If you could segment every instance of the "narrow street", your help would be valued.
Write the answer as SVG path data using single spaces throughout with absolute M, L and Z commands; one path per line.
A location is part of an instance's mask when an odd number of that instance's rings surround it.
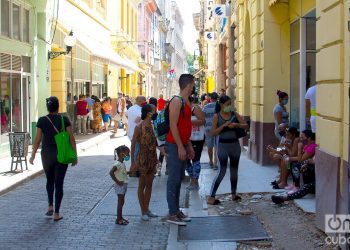
M 267 182 L 276 172 L 275 167 L 261 167 L 242 157 L 240 167 L 238 191 L 244 194 L 242 203 L 232 203 L 227 195 L 229 188 L 229 180 L 227 175 L 218 191 L 219 199 L 223 202 L 218 206 L 207 206 L 205 200 L 216 172 L 205 163 L 206 151 L 202 155 L 203 168 L 200 181 L 201 190 L 197 191 L 186 192 L 187 180 L 183 182 L 180 200 L 181 206 L 194 219 L 186 228 L 185 235 L 193 235 L 194 239 L 181 238 L 185 229 L 169 225 L 164 218 L 167 214 L 167 206 L 165 193 L 167 175 L 163 175 L 155 178 L 150 208 L 161 217 L 145 222 L 141 222 L 137 194 L 137 179 L 131 178 L 129 184 L 124 211 L 125 216 L 131 223 L 127 226 L 119 226 L 114 224 L 116 213 L 116 199 L 109 174 L 109 170 L 113 160 L 113 150 L 116 146 L 130 143 L 126 136 L 107 140 L 97 147 L 93 147 L 80 155 L 78 167 L 70 167 L 65 180 L 65 192 L 61 211 L 65 219 L 59 222 L 54 222 L 45 216 L 46 208 L 46 202 L 45 177 L 42 175 L 1 196 L 0 203 L 0 235 L 1 249 L 237 249 L 289 249 L 293 245 L 299 245 L 301 249 L 310 249 L 309 246 L 315 249 L 324 249 L 323 239 L 325 235 L 313 227 L 314 216 L 307 215 L 291 203 L 283 206 L 271 205 L 269 198 L 272 191 Z M 236 225 L 227 225 L 223 222 L 210 222 L 210 218 L 222 218 L 227 221 L 232 216 L 248 218 L 251 214 L 258 219 L 258 227 L 265 228 L 266 240 L 254 241 L 254 232 L 246 232 L 246 240 L 234 241 L 235 234 L 231 232 L 232 239 L 215 239 L 213 232 L 227 229 L 240 230 Z M 296 242 L 288 240 L 297 236 L 289 236 L 291 230 L 296 231 L 300 235 L 307 234 L 312 226 L 314 232 Z M 204 230 L 198 234 L 191 230 L 204 221 L 214 231 Z M 254 193 L 263 194 L 253 203 L 251 198 Z M 289 225 L 292 217 L 293 223 L 293 228 L 283 225 Z M 243 217 L 243 210 L 248 210 Z M 200 241 L 201 236 L 207 237 Z

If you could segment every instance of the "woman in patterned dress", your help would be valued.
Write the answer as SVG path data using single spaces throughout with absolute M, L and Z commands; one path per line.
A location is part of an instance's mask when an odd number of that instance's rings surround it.
M 156 168 L 158 162 L 156 150 L 157 144 L 152 125 L 152 121 L 156 116 L 156 106 L 149 104 L 142 106 L 141 115 L 142 122 L 135 129 L 131 144 L 131 155 L 134 155 L 136 142 L 139 146 L 139 150 L 136 157 L 135 168 L 133 171 L 138 171 L 140 174 L 139 178 L 138 195 L 142 215 L 141 220 L 148 221 L 150 217 L 158 217 L 149 210 L 149 206 L 152 190 L 153 179 L 157 169 Z
M 93 133 L 99 133 L 100 131 L 101 126 L 102 122 L 102 118 L 101 109 L 102 108 L 100 100 L 98 98 L 94 98 L 94 102 L 95 101 L 92 107 L 93 117 Z

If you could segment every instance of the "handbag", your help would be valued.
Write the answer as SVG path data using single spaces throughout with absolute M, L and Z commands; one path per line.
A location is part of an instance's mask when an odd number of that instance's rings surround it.
M 62 115 L 61 118 L 61 129 L 60 133 L 59 131 L 54 125 L 50 118 L 46 115 L 47 118 L 50 122 L 57 133 L 54 137 L 57 147 L 57 161 L 62 164 L 67 164 L 75 162 L 77 159 L 77 155 L 75 151 L 73 149 L 70 142 L 70 137 L 68 133 L 66 132 L 64 124 L 64 119 Z
M 243 138 L 243 137 L 247 136 L 247 131 L 245 129 L 239 128 L 235 128 L 234 131 L 235 129 L 237 139 Z M 240 123 L 239 122 L 238 120 L 235 112 L 233 112 L 233 116 L 234 116 L 232 120 L 236 120 L 234 121 L 236 122 Z

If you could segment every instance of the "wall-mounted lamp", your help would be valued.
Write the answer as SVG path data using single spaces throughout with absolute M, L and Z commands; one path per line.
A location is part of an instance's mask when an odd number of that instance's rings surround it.
M 66 51 L 58 52 L 49 51 L 48 54 L 48 60 L 53 59 L 59 56 L 64 54 L 65 55 L 69 54 L 73 46 L 75 46 L 76 42 L 76 38 L 73 35 L 73 31 L 71 31 L 68 36 L 67 35 L 64 39 L 64 43 L 66 46 Z
M 119 77 L 119 80 L 125 79 L 129 78 L 130 74 L 126 74 L 126 76 L 124 77 Z

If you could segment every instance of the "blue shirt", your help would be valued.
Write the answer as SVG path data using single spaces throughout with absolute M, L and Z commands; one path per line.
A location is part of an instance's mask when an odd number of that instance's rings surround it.
M 205 105 L 203 109 L 203 111 L 205 114 L 205 130 L 206 136 L 211 136 L 210 133 L 211 131 L 213 118 L 216 112 L 215 111 L 216 106 L 216 102 L 212 103 L 210 103 Z
M 91 110 L 94 103 L 94 100 L 91 98 L 86 98 L 86 101 L 88 105 L 88 109 Z

